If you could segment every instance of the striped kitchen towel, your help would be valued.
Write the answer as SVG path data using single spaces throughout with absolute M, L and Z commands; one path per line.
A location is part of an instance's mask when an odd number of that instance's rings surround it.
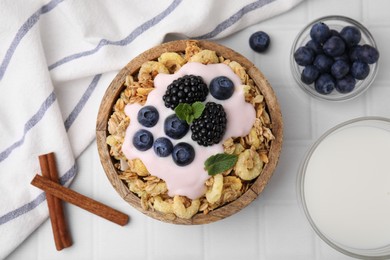
M 215 1 L 203 0 L 195 1 L 173 0 L 114 1 L 104 0 L 95 1 L 89 0 L 37 0 L 33 1 L 13 0 L 0 0 L 0 259 L 4 258 L 14 249 L 48 217 L 48 211 L 43 192 L 30 185 L 30 181 L 39 170 L 38 155 L 55 151 L 60 179 L 62 185 L 68 185 L 77 172 L 75 160 L 95 137 L 95 122 L 100 101 L 105 90 L 117 72 L 132 58 L 149 48 L 161 43 L 171 35 L 179 35 L 183 38 L 214 39 L 225 37 L 237 31 L 288 10 L 303 0 L 233 0 Z

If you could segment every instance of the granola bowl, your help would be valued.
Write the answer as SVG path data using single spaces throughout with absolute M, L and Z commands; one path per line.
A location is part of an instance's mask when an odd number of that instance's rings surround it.
M 129 62 L 115 77 L 104 94 L 99 110 L 96 127 L 97 144 L 101 163 L 110 182 L 119 195 L 132 206 L 149 217 L 165 222 L 177 224 L 204 224 L 217 221 L 236 213 L 257 198 L 267 184 L 277 165 L 281 151 L 283 136 L 283 123 L 280 109 L 275 93 L 265 77 L 248 59 L 228 48 L 213 42 L 188 40 L 180 40 L 162 44 L 146 51 Z M 173 82 L 180 81 L 185 88 L 184 80 L 187 76 L 200 78 L 197 87 L 205 85 L 207 89 L 203 98 L 191 104 L 177 104 L 174 110 L 167 106 L 165 97 Z M 206 119 L 212 117 L 217 119 L 210 123 L 219 126 L 207 132 L 214 135 L 220 132 L 219 139 L 212 144 L 199 143 L 194 136 L 204 130 L 206 126 L 201 125 L 199 129 L 192 126 L 200 122 L 207 123 Z M 222 85 L 217 86 L 210 80 L 222 76 L 229 78 L 234 86 L 228 97 L 216 94 Z M 177 126 L 169 121 L 177 116 L 179 125 L 186 125 L 186 132 L 180 137 L 171 135 L 172 129 Z M 186 105 L 191 108 L 203 108 L 198 112 L 186 116 L 184 120 L 176 108 Z M 152 112 L 154 116 L 147 119 L 142 111 Z M 147 125 L 144 120 L 155 119 L 154 125 Z M 165 139 L 163 145 L 156 140 Z M 200 92 L 191 88 L 188 92 Z M 177 94 L 172 90 L 170 97 Z M 189 98 L 193 94 L 185 94 Z
M 341 31 L 345 26 L 352 26 L 357 28 L 361 34 L 361 38 L 358 45 L 369 45 L 375 48 L 377 48 L 376 42 L 368 29 L 363 25 L 357 21 L 347 17 L 341 16 L 325 16 L 312 21 L 301 30 L 296 37 L 292 45 L 290 57 L 290 65 L 293 76 L 297 84 L 304 92 L 317 99 L 329 101 L 344 101 L 353 99 L 366 91 L 373 83 L 376 77 L 378 69 L 378 63 L 369 64 L 369 74 L 362 80 L 356 80 L 356 84 L 352 91 L 348 91 L 347 93 L 342 93 L 336 89 L 327 94 L 319 93 L 315 88 L 315 83 L 306 84 L 302 80 L 302 73 L 305 66 L 298 65 L 294 58 L 295 53 L 301 46 L 307 46 L 307 44 L 311 39 L 310 31 L 313 26 L 318 23 L 323 23 L 327 25 L 329 29 L 336 33 Z M 332 59 L 336 60 L 340 57 L 332 57 Z M 331 71 L 325 73 L 332 75 Z

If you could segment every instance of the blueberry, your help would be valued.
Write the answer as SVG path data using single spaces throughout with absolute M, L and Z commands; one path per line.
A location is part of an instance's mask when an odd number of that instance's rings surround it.
M 158 122 L 159 118 L 159 114 L 156 108 L 152 106 L 145 106 L 139 110 L 137 117 L 139 123 L 144 126 L 147 127 L 153 127 Z
M 310 35 L 313 40 L 319 43 L 324 43 L 331 35 L 330 29 L 329 28 L 326 24 L 322 22 L 315 23 L 312 27 L 310 31 Z
M 338 60 L 334 62 L 331 68 L 331 73 L 336 79 L 340 79 L 347 75 L 350 69 L 350 67 L 349 63 L 343 60 Z
M 356 45 L 358 46 L 354 46 L 350 48 L 349 53 L 349 57 L 351 62 L 353 62 L 359 60 L 361 55 L 362 50 L 362 46 L 360 45 Z
M 193 147 L 189 144 L 188 143 L 180 142 L 174 146 L 172 154 L 172 157 L 175 163 L 179 166 L 185 166 L 189 164 L 194 160 L 195 156 L 195 151 Z
M 315 83 L 315 89 L 318 93 L 326 95 L 331 93 L 334 89 L 336 84 L 334 79 L 330 74 L 326 73 L 324 73 L 319 76 Z
M 301 81 L 305 83 L 306 84 L 311 84 L 317 79 L 320 74 L 318 68 L 313 65 L 307 65 L 303 70 L 301 74 Z
M 321 54 L 323 53 L 323 49 L 321 44 L 313 40 L 309 40 L 306 44 L 305 46 L 313 50 L 315 54 Z
M 174 139 L 179 139 L 185 136 L 189 129 L 189 125 L 184 121 L 179 119 L 176 115 L 177 114 L 172 114 L 165 119 L 164 126 L 164 131 L 166 135 Z
M 360 61 L 355 61 L 354 63 L 353 61 L 350 71 L 352 76 L 356 79 L 361 80 L 365 79 L 368 75 L 370 71 L 370 68 L 368 64 L 364 62 Z
M 325 72 L 329 72 L 334 61 L 331 57 L 328 56 L 323 54 L 320 54 L 316 56 L 314 61 L 313 64 L 314 65 L 318 68 L 321 73 Z
M 340 35 L 341 37 L 345 42 L 348 46 L 354 46 L 358 44 L 360 42 L 361 38 L 361 33 L 359 29 L 357 27 L 353 26 L 346 26 L 340 31 Z
M 305 46 L 301 46 L 296 50 L 294 54 L 294 58 L 297 64 L 302 66 L 306 66 L 312 64 L 315 55 L 313 50 L 310 48 Z
M 340 33 L 336 30 L 334 29 L 330 29 L 330 36 L 336 36 L 340 37 Z
M 141 151 L 145 151 L 151 148 L 153 144 L 153 137 L 152 133 L 146 130 L 142 129 L 140 130 L 138 130 L 134 135 L 132 141 L 135 148 Z
M 347 93 L 351 92 L 355 87 L 356 81 L 352 76 L 352 75 L 349 74 L 344 77 L 344 78 L 337 80 L 336 85 L 335 87 L 337 91 L 344 94 Z
M 209 87 L 210 89 L 210 94 L 215 98 L 219 100 L 224 100 L 228 99 L 233 95 L 234 89 L 234 85 L 232 81 L 228 78 L 224 76 L 218 76 L 220 77 L 213 78 L 211 82 Z
M 350 58 L 349 56 L 346 52 L 344 53 L 343 54 L 339 56 L 333 57 L 334 61 L 336 61 L 340 60 L 344 61 L 348 63 L 350 63 Z
M 156 139 L 153 145 L 154 152 L 160 157 L 166 157 L 170 155 L 172 153 L 173 149 L 173 145 L 171 141 L 167 138 L 165 137 L 161 137 Z
M 324 53 L 328 55 L 333 57 L 342 55 L 344 53 L 345 49 L 345 44 L 343 40 L 340 37 L 336 36 L 331 36 L 323 45 L 323 49 Z
M 268 34 L 262 31 L 259 31 L 252 34 L 249 39 L 249 44 L 252 49 L 257 52 L 263 52 L 267 50 L 269 46 L 270 42 L 270 38 Z
M 360 60 L 369 64 L 373 64 L 377 62 L 379 58 L 379 53 L 377 49 L 369 45 L 365 44 L 363 45 L 362 45 L 358 54 Z

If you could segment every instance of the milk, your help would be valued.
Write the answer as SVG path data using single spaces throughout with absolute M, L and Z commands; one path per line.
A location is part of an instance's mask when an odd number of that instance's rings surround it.
M 356 125 L 338 130 L 325 138 L 317 147 L 312 154 L 307 166 L 304 181 L 304 195 L 308 212 L 316 226 L 327 238 L 335 243 L 357 249 L 376 249 L 390 245 L 390 132 L 386 130 L 372 126 L 362 126 Z

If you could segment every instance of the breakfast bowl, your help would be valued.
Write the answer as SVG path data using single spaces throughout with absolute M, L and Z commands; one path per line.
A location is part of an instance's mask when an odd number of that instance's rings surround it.
M 325 132 L 309 149 L 299 169 L 297 181 L 297 190 L 298 200 L 305 216 L 313 229 L 322 240 L 335 249 L 340 252 L 353 257 L 363 259 L 390 259 L 390 183 L 388 157 L 390 150 L 390 119 L 370 116 L 353 119 L 342 123 Z
M 204 224 L 217 221 L 236 213 L 257 198 L 266 186 L 276 167 L 281 150 L 283 135 L 283 124 L 280 108 L 273 89 L 260 71 L 247 59 L 231 49 L 209 41 L 181 40 L 165 43 L 150 49 L 130 61 L 115 77 L 104 94 L 99 110 L 96 127 L 97 145 L 101 162 L 108 179 L 119 195 L 133 207 L 148 216 L 161 221 L 177 224 Z
M 379 54 L 375 40 L 367 28 L 357 21 L 347 17 L 341 16 L 327 16 L 315 20 L 304 27 L 297 35 L 292 45 L 290 57 L 290 65 L 293 77 L 298 85 L 303 91 L 311 96 L 320 100 L 333 101 L 343 101 L 352 99 L 358 96 L 367 90 L 373 83 L 377 74 Z M 367 59 L 367 53 L 370 53 L 371 57 Z

